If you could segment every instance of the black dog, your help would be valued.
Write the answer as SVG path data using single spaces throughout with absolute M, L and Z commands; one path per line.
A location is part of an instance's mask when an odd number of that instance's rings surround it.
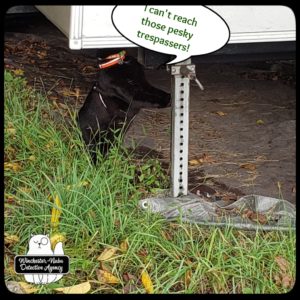
M 96 163 L 96 148 L 100 147 L 101 154 L 105 155 L 108 151 L 114 137 L 114 131 L 120 127 L 128 125 L 130 121 L 138 112 L 141 108 L 150 107 L 166 107 L 170 105 L 170 94 L 152 86 L 146 80 L 143 67 L 134 57 L 126 56 L 122 64 L 117 64 L 105 69 L 99 70 L 97 82 L 93 86 L 78 114 L 78 122 L 82 132 L 82 136 L 91 154 L 93 162 Z

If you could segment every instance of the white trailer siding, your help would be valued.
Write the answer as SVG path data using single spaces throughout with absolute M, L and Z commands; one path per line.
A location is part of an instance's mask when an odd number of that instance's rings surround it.
M 120 35 L 113 25 L 111 19 L 111 13 L 114 7 L 113 5 L 110 6 L 35 6 L 69 38 L 69 45 L 71 49 L 102 48 L 137 47 L 130 42 Z M 288 6 L 277 6 L 271 5 L 267 6 L 243 5 L 238 6 L 233 5 L 231 6 L 207 6 L 220 15 L 227 23 L 231 31 L 231 35 L 229 43 L 246 43 L 265 42 L 288 41 L 295 41 L 296 37 L 296 30 L 295 17 L 293 12 Z

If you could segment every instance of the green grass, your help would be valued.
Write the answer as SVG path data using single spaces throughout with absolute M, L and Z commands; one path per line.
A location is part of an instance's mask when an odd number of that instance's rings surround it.
M 180 221 L 170 223 L 156 215 L 139 210 L 136 202 L 150 193 L 168 187 L 168 179 L 156 160 L 146 160 L 138 166 L 127 152 L 117 143 L 106 159 L 102 159 L 96 167 L 92 165 L 80 139 L 80 134 L 75 125 L 70 128 L 56 122 L 50 116 L 51 105 L 41 96 L 29 88 L 23 79 L 14 77 L 5 71 L 5 162 L 17 164 L 15 170 L 8 168 L 5 172 L 5 233 L 19 237 L 19 242 L 7 246 L 4 259 L 6 280 L 24 281 L 24 276 L 13 273 L 11 266 L 14 255 L 23 255 L 27 252 L 30 233 L 61 233 L 65 235 L 64 251 L 70 258 L 70 272 L 57 282 L 52 284 L 38 287 L 38 293 L 55 293 L 54 288 L 74 285 L 88 280 L 93 284 L 90 293 L 121 293 L 125 283 L 122 274 L 129 273 L 139 278 L 142 269 L 146 268 L 152 280 L 155 293 L 285 293 L 291 289 L 292 284 L 285 286 L 282 279 L 282 271 L 274 258 L 280 257 L 289 263 L 285 274 L 293 283 L 295 279 L 295 232 L 251 232 L 235 230 L 230 228 L 210 228 L 184 223 Z M 97 281 L 96 270 L 100 268 L 100 263 L 97 258 L 107 246 L 118 247 L 124 239 L 128 239 L 128 249 L 124 252 L 119 252 L 108 263 L 113 274 L 120 279 L 120 284 L 102 284 Z M 58 229 L 51 228 L 51 212 L 54 205 L 52 200 L 57 194 L 62 204 L 62 212 Z M 135 293 L 146 293 L 142 283 L 137 283 Z

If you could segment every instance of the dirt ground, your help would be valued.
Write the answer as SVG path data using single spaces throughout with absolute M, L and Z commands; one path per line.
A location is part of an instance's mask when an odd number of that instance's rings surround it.
M 221 195 L 233 200 L 242 195 L 255 194 L 286 199 L 295 203 L 296 193 L 296 104 L 295 81 L 295 61 L 267 61 L 269 62 L 250 63 L 202 64 L 196 66 L 197 75 L 206 89 L 202 92 L 193 82 L 191 86 L 190 111 L 189 168 L 189 190 L 194 193 Z M 43 17 L 38 14 L 30 17 L 21 16 L 8 16 L 5 21 L 5 39 L 4 56 L 5 68 L 13 70 L 18 74 L 22 69 L 28 82 L 47 97 L 53 108 L 53 113 L 61 122 L 64 115 L 67 119 L 68 106 L 77 111 L 81 106 L 96 75 L 96 60 L 90 52 L 69 50 L 66 37 Z M 133 143 L 140 145 L 140 157 L 143 150 L 151 156 L 150 149 L 167 166 L 170 160 L 171 118 L 171 108 L 163 109 L 144 109 L 135 118 L 125 138 L 125 144 L 129 146 Z M 170 74 L 165 70 L 149 70 L 145 71 L 148 79 L 153 85 L 170 92 Z

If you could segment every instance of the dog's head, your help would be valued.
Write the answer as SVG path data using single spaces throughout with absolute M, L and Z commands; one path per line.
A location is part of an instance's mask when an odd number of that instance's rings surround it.
M 99 70 L 98 79 L 98 87 L 101 93 L 108 96 L 120 98 L 121 99 L 128 104 L 136 102 L 139 102 L 139 106 L 143 106 L 147 107 L 151 106 L 160 107 L 167 107 L 170 103 L 170 95 L 167 93 L 150 85 L 145 78 L 144 67 L 134 57 L 126 56 L 124 60 L 108 68 Z M 98 59 L 98 61 L 103 62 L 103 59 Z

